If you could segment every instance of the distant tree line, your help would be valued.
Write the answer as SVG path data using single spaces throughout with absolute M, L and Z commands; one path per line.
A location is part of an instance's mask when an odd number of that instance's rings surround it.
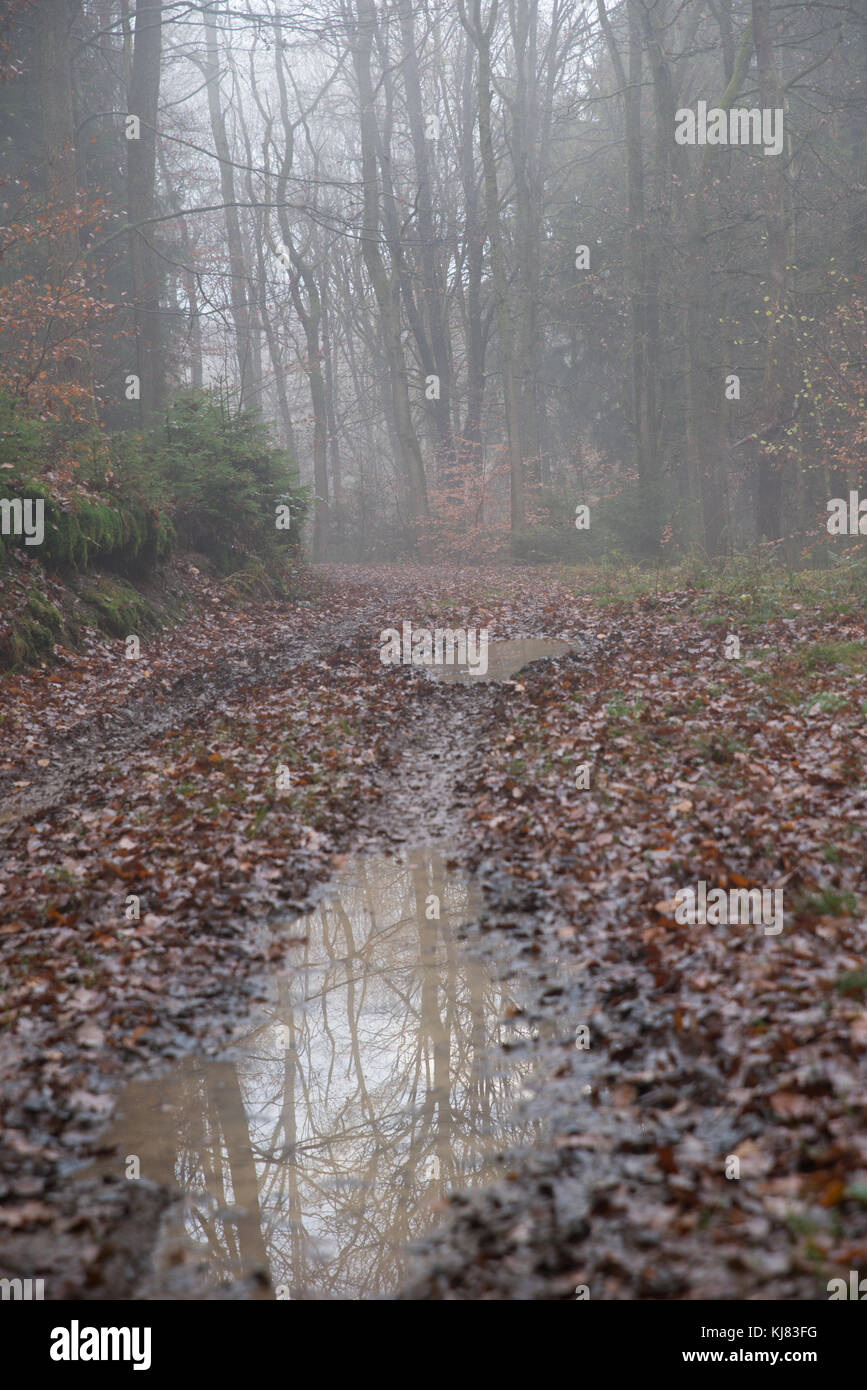
M 792 559 L 827 555 L 826 502 L 865 485 L 867 146 L 867 0 L 792 5 L 763 0 L 594 0 L 315 0 L 287 7 L 273 1 L 6 0 L 0 30 L 0 169 L 4 223 L 0 236 L 0 389 L 30 417 L 64 423 L 67 433 L 54 465 L 59 477 L 79 477 L 81 441 L 97 430 L 135 434 L 158 427 L 178 391 L 206 391 L 232 409 L 261 415 L 313 489 L 311 549 L 316 559 L 427 555 L 597 558 L 612 547 L 635 557 L 696 551 L 719 557 L 759 544 Z M 777 153 L 760 143 L 679 140 L 689 108 L 703 133 L 752 129 L 746 111 L 781 113 Z M 577 506 L 589 506 L 589 528 L 573 525 Z

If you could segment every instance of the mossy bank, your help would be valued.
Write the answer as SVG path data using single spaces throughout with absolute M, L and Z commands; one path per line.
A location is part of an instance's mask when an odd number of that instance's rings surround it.
M 56 423 L 29 418 L 14 399 L 0 398 L 0 499 L 4 500 L 0 555 L 0 668 L 14 669 L 51 662 L 58 647 L 80 647 L 91 631 L 113 637 L 146 636 L 187 613 L 197 600 L 198 589 L 183 584 L 176 560 L 190 555 L 194 573 L 221 581 L 231 597 L 273 596 L 292 592 L 308 498 L 290 458 L 270 441 L 266 428 L 252 411 L 230 411 L 222 400 L 207 393 L 184 392 L 172 403 L 159 427 L 141 435 L 64 432 Z M 25 507 L 40 514 L 38 544 L 15 522 Z

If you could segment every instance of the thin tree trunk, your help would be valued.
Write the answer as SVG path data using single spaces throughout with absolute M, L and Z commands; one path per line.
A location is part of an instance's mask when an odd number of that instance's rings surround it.
M 789 336 L 786 330 L 788 308 L 790 251 L 789 242 L 791 222 L 790 199 L 785 166 L 786 150 L 770 160 L 764 184 L 769 306 L 768 332 L 762 388 L 763 410 L 770 438 L 777 440 L 783 427 L 784 388 L 783 365 L 789 354 Z M 753 37 L 755 48 L 761 108 L 775 109 L 781 105 L 770 25 L 770 0 L 752 0 Z M 757 472 L 757 507 L 759 536 L 769 540 L 781 536 L 781 477 L 767 446 L 760 443 Z
M 337 497 L 341 486 L 342 468 L 339 433 L 335 401 L 335 353 L 331 322 L 329 270 L 327 264 L 323 269 L 320 281 L 320 289 L 322 333 L 322 344 L 326 399 L 326 411 L 329 459 L 330 465 L 329 469 L 332 495 Z
M 73 11 L 68 0 L 45 0 L 35 8 L 39 62 L 45 192 L 48 207 L 72 209 L 75 203 L 76 189 L 73 102 L 70 62 L 70 30 Z M 56 235 L 52 248 L 52 268 L 58 284 L 77 259 L 79 252 L 78 237 L 73 229 Z
M 414 539 L 424 553 L 426 547 L 424 527 L 429 515 L 424 466 L 412 419 L 407 372 L 400 329 L 399 307 L 394 285 L 387 271 L 380 245 L 380 221 L 375 104 L 371 71 L 371 55 L 376 16 L 373 0 L 358 0 L 358 20 L 352 42 L 353 60 L 359 92 L 363 195 L 362 253 L 380 313 L 382 336 L 389 368 L 394 426 L 399 445 L 399 458 L 406 479 Z
M 246 405 L 252 381 L 252 366 L 250 350 L 250 317 L 247 288 L 250 278 L 244 256 L 240 223 L 236 200 L 234 174 L 220 91 L 220 56 L 217 31 L 212 18 L 212 11 L 204 10 L 203 20 L 206 43 L 206 61 L 200 64 L 206 79 L 208 105 L 212 135 L 219 164 L 221 192 L 225 215 L 230 276 L 230 299 L 235 337 L 238 374 L 238 398 L 240 408 Z
M 320 342 L 321 303 L 314 269 L 297 251 L 285 206 L 288 194 L 288 180 L 294 155 L 294 133 L 290 118 L 284 64 L 285 58 L 281 26 L 275 23 L 275 63 L 284 145 L 284 152 L 276 182 L 277 215 L 284 247 L 289 257 L 290 290 L 294 306 L 305 335 L 306 351 L 306 370 L 310 388 L 314 422 L 314 506 L 312 552 L 314 561 L 322 562 L 328 553 L 329 506 L 326 393 Z
M 441 479 L 452 470 L 454 457 L 454 444 L 451 427 L 451 365 L 446 320 L 446 294 L 437 256 L 433 209 L 431 172 L 425 128 L 414 26 L 412 0 L 398 0 L 403 50 L 402 68 L 417 181 L 417 224 L 420 246 L 424 307 L 434 371 L 439 381 L 439 398 L 431 402 L 439 449 L 439 475 Z
M 650 349 L 649 327 L 657 320 L 649 302 L 651 296 L 645 208 L 642 131 L 641 92 L 643 60 L 639 10 L 635 0 L 628 0 L 627 11 L 629 40 L 628 75 L 624 66 L 603 0 L 597 0 L 598 15 L 618 81 L 624 96 L 627 167 L 627 211 L 629 238 L 632 383 L 632 424 L 640 489 L 644 546 L 651 553 L 658 551 L 660 532 L 660 484 L 656 437 L 656 361 Z
M 485 340 L 483 330 L 481 291 L 484 262 L 484 232 L 479 219 L 479 192 L 474 155 L 475 93 L 473 81 L 473 47 L 467 40 L 462 83 L 462 113 L 463 135 L 461 157 L 461 171 L 464 206 L 464 241 L 467 259 L 466 320 L 467 405 L 463 431 L 463 446 L 467 452 L 471 472 L 474 477 L 481 468 L 482 419 L 484 404 L 485 376 Z
M 504 392 L 510 471 L 510 524 L 513 533 L 522 529 L 526 522 L 525 488 L 519 391 L 516 383 L 508 284 L 499 208 L 499 191 L 492 130 L 492 92 L 491 39 L 496 23 L 498 0 L 492 0 L 488 18 L 484 26 L 481 19 L 481 0 L 471 0 L 472 20 L 468 16 L 463 0 L 458 0 L 461 20 L 478 53 L 478 72 L 479 138 L 484 178 L 486 227 L 488 236 L 498 342 L 498 351 Z
M 511 108 L 511 153 L 515 187 L 515 228 L 516 262 L 514 375 L 519 399 L 519 417 L 522 431 L 521 450 L 526 470 L 535 483 L 541 482 L 537 319 L 539 299 L 540 225 L 542 192 L 539 176 L 536 53 L 538 0 L 510 0 L 509 12 L 515 63 L 515 96 Z
M 54 292 L 59 295 L 80 257 L 79 235 L 71 219 L 75 209 L 77 191 L 73 94 L 70 57 L 72 47 L 70 30 L 77 7 L 66 0 L 46 0 L 35 7 L 41 104 L 45 200 L 49 211 L 58 216 L 58 229 L 51 242 L 48 276 Z M 57 370 L 61 381 L 80 387 L 92 387 L 92 372 L 89 352 L 71 346 Z
M 186 219 L 178 216 L 177 226 L 180 239 L 183 264 L 181 276 L 185 296 L 187 300 L 189 329 L 185 355 L 189 359 L 190 383 L 193 390 L 203 389 L 203 344 L 201 316 L 199 310 L 199 295 L 195 269 L 193 248 Z M 180 211 L 180 204 L 161 151 L 157 151 L 163 185 L 167 191 L 168 200 L 173 211 Z
M 128 217 L 133 226 L 130 235 L 130 257 L 133 291 L 133 310 L 138 374 L 140 382 L 140 419 L 143 429 L 152 426 L 164 396 L 164 379 L 161 325 L 159 313 L 160 271 L 159 262 L 151 241 L 152 228 L 139 226 L 155 215 L 156 137 L 159 103 L 162 33 L 162 0 L 138 0 L 135 11 L 134 40 L 128 96 L 129 114 L 137 116 L 140 123 L 140 139 L 127 140 Z

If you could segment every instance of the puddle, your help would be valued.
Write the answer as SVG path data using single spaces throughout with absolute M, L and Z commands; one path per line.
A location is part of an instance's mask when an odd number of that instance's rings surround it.
M 362 857 L 339 874 L 332 896 L 314 912 L 285 924 L 284 934 L 293 938 L 288 970 L 275 977 L 269 1002 L 231 1061 L 183 1062 L 166 1077 L 125 1087 L 108 1142 L 120 1146 L 109 1170 L 137 1154 L 142 1177 L 175 1185 L 186 1194 L 160 1244 L 175 1251 L 169 1260 L 204 1261 L 213 1284 L 264 1267 L 279 1299 L 368 1299 L 394 1291 L 404 1274 L 404 1246 L 428 1231 L 447 1190 L 489 1182 L 503 1172 L 499 1153 L 532 1137 L 529 1128 L 508 1118 L 531 1064 L 513 1065 L 492 1047 L 499 1037 L 515 1037 L 509 994 L 455 937 L 454 928 L 473 917 L 478 903 L 466 880 L 434 850 L 408 851 L 404 862 Z
M 559 656 L 574 649 L 573 644 L 564 640 L 531 638 L 490 641 L 488 645 L 488 666 L 486 674 L 471 675 L 466 668 L 444 665 L 425 667 L 436 679 L 447 682 L 476 683 L 508 680 L 533 661 Z

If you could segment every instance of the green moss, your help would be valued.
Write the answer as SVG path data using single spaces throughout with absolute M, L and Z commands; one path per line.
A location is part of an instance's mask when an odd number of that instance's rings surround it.
M 170 553 L 174 545 L 174 530 L 168 518 L 143 500 L 124 500 L 114 503 L 99 499 L 78 500 L 74 506 L 61 507 L 43 484 L 32 479 L 16 481 L 5 487 L 5 495 L 43 499 L 44 504 L 45 536 L 43 544 L 28 553 L 49 568 L 60 572 L 83 571 L 93 564 L 122 573 L 144 575 L 151 573 L 159 562 Z M 0 542 L 0 562 L 10 545 L 23 543 L 19 538 L 5 537 Z
M 55 641 L 63 635 L 64 625 L 61 613 L 38 589 L 31 589 L 25 606 L 12 621 L 10 629 L 0 644 L 0 666 L 15 669 L 38 664 L 52 657 Z
M 24 612 L 37 623 L 49 629 L 56 639 L 63 632 L 63 619 L 58 609 L 39 590 L 31 590 Z
M 96 583 L 86 584 L 79 593 L 84 611 L 84 619 L 111 636 L 125 637 L 134 633 L 141 636 L 154 631 L 160 626 L 158 618 L 142 597 L 126 582 L 117 578 L 105 578 Z
M 11 638 L 14 665 L 36 664 L 52 654 L 54 641 L 51 630 L 29 617 L 23 616 L 16 622 Z

